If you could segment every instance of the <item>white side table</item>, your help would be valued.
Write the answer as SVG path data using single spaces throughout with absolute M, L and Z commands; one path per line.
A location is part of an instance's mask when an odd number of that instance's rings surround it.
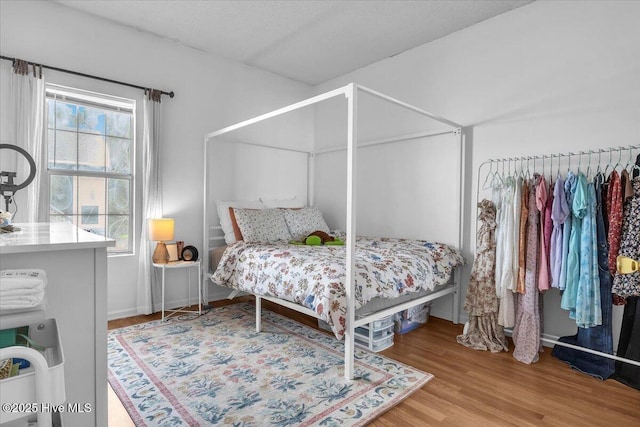
M 153 266 L 162 270 L 162 321 L 164 321 L 175 314 L 180 313 L 190 313 L 195 314 L 196 310 L 187 310 L 186 308 L 191 305 L 191 268 L 197 268 L 198 284 L 198 309 L 197 311 L 198 315 L 202 315 L 202 295 L 201 262 L 200 260 L 196 261 L 180 261 L 170 262 L 165 264 L 153 263 Z M 188 306 L 183 307 L 176 309 L 166 310 L 169 314 L 165 317 L 165 274 L 167 269 L 180 269 L 183 268 L 187 268 L 189 273 L 188 290 Z

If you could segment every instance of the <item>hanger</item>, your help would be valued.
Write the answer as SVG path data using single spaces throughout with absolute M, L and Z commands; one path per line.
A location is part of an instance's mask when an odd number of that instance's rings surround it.
M 604 176 L 601 170 L 601 154 L 602 154 L 604 150 L 599 148 L 598 153 L 598 159 L 596 173 L 596 177 L 598 178 L 597 183 L 602 184 L 604 183 Z
M 611 166 L 612 160 L 612 150 L 610 149 L 608 150 L 609 156 L 609 160 L 604 170 L 603 174 L 606 175 L 608 174 L 608 171 Z
M 580 151 L 578 154 L 579 158 L 578 169 L 577 171 L 579 175 L 581 172 L 581 160 L 584 153 L 583 151 Z
M 489 161 L 490 167 L 489 171 L 488 171 L 482 186 L 483 191 L 488 189 L 491 188 L 491 185 L 487 186 L 487 184 L 490 184 L 489 178 L 492 174 L 493 164 L 494 162 L 491 158 Z
M 629 155 L 627 163 L 624 169 L 628 169 L 630 174 L 636 169 L 639 167 L 635 164 L 635 160 L 633 157 L 632 149 L 637 147 L 635 146 L 630 145 L 628 148 L 628 155 Z
M 618 155 L 618 160 L 614 166 L 613 165 L 613 170 L 614 170 L 619 167 L 622 169 L 623 169 L 621 163 L 621 159 L 623 147 L 618 147 L 617 149 L 613 149 L 618 151 L 619 157 Z

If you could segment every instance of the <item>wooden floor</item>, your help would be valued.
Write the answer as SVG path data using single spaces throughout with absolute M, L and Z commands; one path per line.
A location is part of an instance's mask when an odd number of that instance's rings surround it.
M 395 336 L 395 345 L 380 353 L 432 374 L 436 377 L 418 391 L 371 423 L 371 426 L 611 426 L 619 427 L 640 426 L 640 392 L 613 380 L 601 381 L 572 370 L 565 364 L 552 357 L 547 347 L 537 364 L 523 365 L 506 352 L 495 354 L 468 349 L 456 343 L 456 335 L 462 334 L 462 326 L 432 316 L 426 324 L 408 334 Z M 116 397 L 109 400 L 109 427 L 119 427 L 133 425 Z M 269 303 L 265 301 L 264 307 L 280 313 L 310 326 L 317 327 L 315 319 Z M 110 329 L 157 319 L 159 314 L 110 321 Z

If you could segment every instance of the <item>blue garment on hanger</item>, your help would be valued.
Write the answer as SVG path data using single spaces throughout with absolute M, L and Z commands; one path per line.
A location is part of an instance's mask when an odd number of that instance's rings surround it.
M 600 283 L 598 271 L 597 237 L 596 228 L 596 196 L 593 182 L 586 185 L 587 190 L 585 199 L 586 211 L 582 224 L 580 248 L 580 276 L 576 296 L 576 309 L 575 317 L 578 327 L 587 328 L 602 325 L 602 318 L 600 296 Z M 579 178 L 586 183 L 586 177 L 581 174 Z
M 576 301 L 577 297 L 578 285 L 580 277 L 580 255 L 582 224 L 583 219 L 587 212 L 586 197 L 587 192 L 586 183 L 586 179 L 581 172 L 572 183 L 570 191 L 573 196 L 571 205 L 572 215 L 567 262 L 567 272 L 566 287 L 561 299 L 561 307 L 566 310 L 569 310 L 569 317 L 575 320 Z
M 589 328 L 578 328 L 577 335 L 562 337 L 558 341 L 603 352 L 609 354 L 613 354 L 612 325 L 612 296 L 611 292 L 612 278 L 608 268 L 608 257 L 609 249 L 603 214 L 602 177 L 597 175 L 595 180 L 596 210 L 597 246 L 598 272 L 600 283 L 600 292 L 602 315 L 602 325 Z M 615 360 L 574 349 L 556 345 L 552 352 L 553 356 L 568 363 L 572 368 L 603 380 L 608 378 L 614 374 L 615 366 Z
M 570 237 L 572 226 L 572 217 L 571 208 L 573 201 L 573 194 L 575 190 L 576 180 L 575 174 L 571 171 L 569 171 L 564 184 L 564 192 L 569 210 L 569 213 L 565 219 L 563 226 L 563 238 L 561 260 L 561 267 L 558 288 L 562 290 L 566 289 L 567 275 L 567 269 Z

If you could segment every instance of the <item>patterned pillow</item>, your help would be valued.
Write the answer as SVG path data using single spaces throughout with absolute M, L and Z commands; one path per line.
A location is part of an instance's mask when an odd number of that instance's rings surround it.
M 224 234 L 226 244 L 233 244 L 236 240 L 232 222 L 230 215 L 229 208 L 237 208 L 260 209 L 264 208 L 263 204 L 259 200 L 251 201 L 225 201 L 217 200 L 215 201 L 217 208 L 218 216 L 220 220 L 220 224 Z
M 278 209 L 258 209 L 260 210 L 234 208 L 235 219 L 245 242 L 274 242 L 280 240 L 290 240 L 291 236 L 289 232 L 285 221 L 283 212 Z
M 296 240 L 301 240 L 305 238 L 311 233 L 315 231 L 323 231 L 329 233 L 330 231 L 319 209 L 316 206 L 299 209 L 283 209 L 286 224 L 291 235 Z

